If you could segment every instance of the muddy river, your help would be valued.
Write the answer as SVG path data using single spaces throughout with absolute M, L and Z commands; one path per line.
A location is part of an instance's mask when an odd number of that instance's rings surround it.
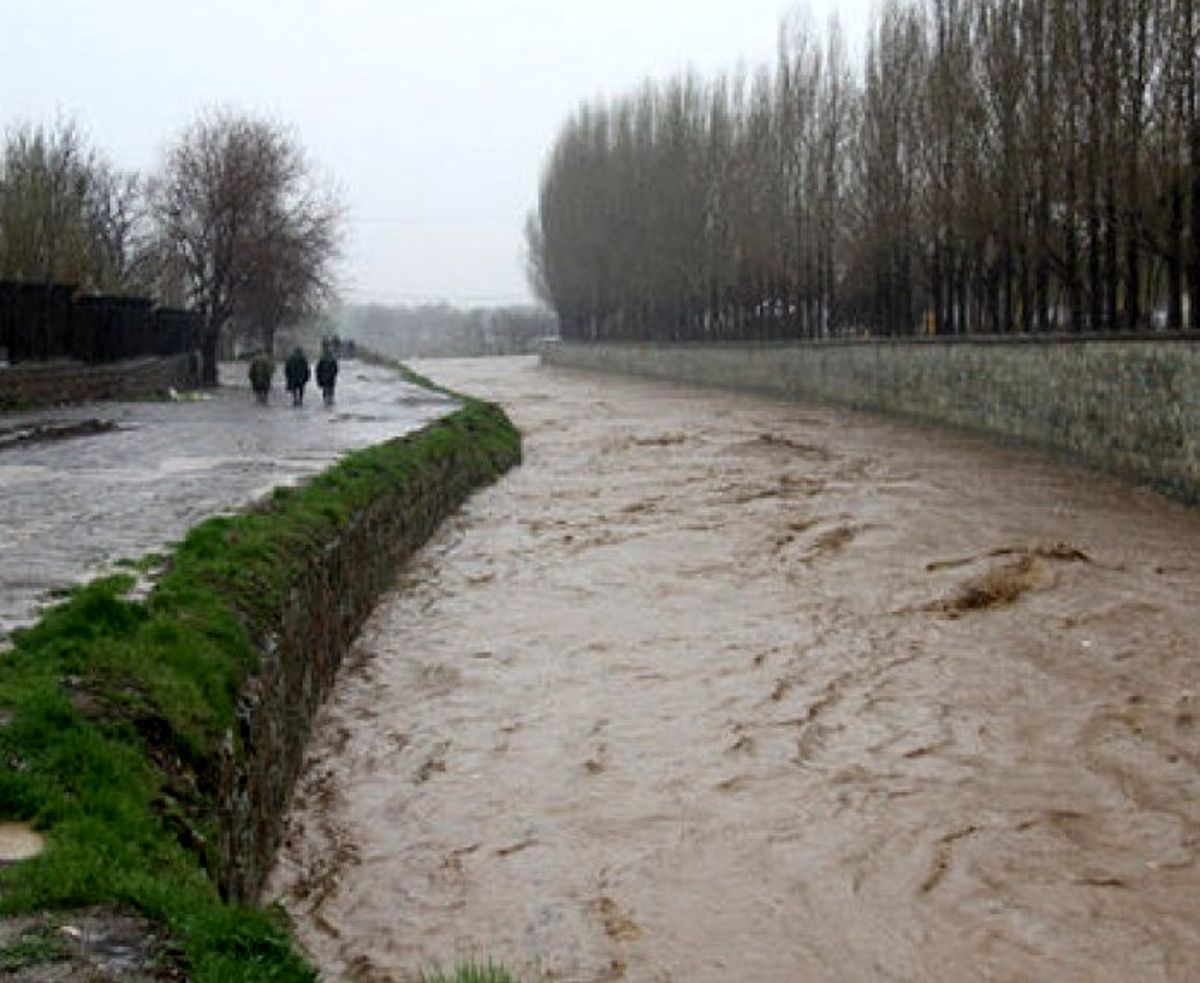
M 1200 516 L 1147 492 L 1013 448 L 828 408 L 540 367 L 530 359 L 432 362 L 417 366 L 442 383 L 502 401 L 526 436 L 526 465 L 469 503 L 408 569 L 366 628 L 319 723 L 270 890 L 295 918 L 299 937 L 329 980 L 401 980 L 431 966 L 494 958 L 534 981 L 1188 980 L 1200 973 L 1200 576 Z

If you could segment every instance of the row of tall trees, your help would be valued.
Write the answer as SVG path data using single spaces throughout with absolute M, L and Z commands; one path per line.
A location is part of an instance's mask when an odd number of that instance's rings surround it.
M 270 348 L 278 327 L 300 319 L 331 296 L 343 212 L 336 193 L 316 176 L 294 134 L 273 122 L 225 111 L 203 114 L 174 140 L 159 171 L 146 176 L 114 168 L 71 121 L 50 127 L 26 125 L 9 129 L 0 152 L 0 278 L 31 283 L 67 283 L 85 292 L 149 296 L 168 306 L 189 306 L 205 315 L 201 346 L 204 382 L 214 383 L 221 337 L 235 328 Z
M 836 25 L 820 38 L 797 18 L 783 25 L 776 63 L 753 74 L 705 80 L 686 74 L 615 99 L 585 104 L 565 124 L 545 166 L 537 210 L 527 225 L 531 280 L 559 315 L 565 336 L 591 338 L 724 338 L 1031 331 L 1200 330 L 1200 15 L 1194 0 L 887 0 L 877 12 L 859 65 L 852 66 Z

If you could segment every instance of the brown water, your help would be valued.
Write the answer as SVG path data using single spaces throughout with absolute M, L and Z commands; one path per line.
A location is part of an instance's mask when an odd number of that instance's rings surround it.
M 1200 681 L 1196 653 L 1200 627 L 1200 516 L 1143 491 L 986 442 L 817 407 L 540 367 L 520 359 L 423 364 L 439 382 L 501 400 L 526 435 L 526 465 L 470 502 L 409 569 L 366 629 L 318 726 L 271 890 L 295 917 L 299 936 L 329 979 L 390 980 L 468 957 L 498 959 L 538 980 L 1186 980 L 1200 975 Z

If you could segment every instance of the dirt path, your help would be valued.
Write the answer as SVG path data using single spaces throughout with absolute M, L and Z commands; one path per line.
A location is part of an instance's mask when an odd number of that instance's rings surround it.
M 1200 682 L 1195 651 L 1200 633 L 1200 515 L 1126 486 L 983 441 L 766 399 L 554 370 L 520 359 L 422 365 L 437 381 L 502 400 L 526 435 L 527 462 L 442 531 L 371 621 L 321 720 L 273 885 L 329 979 L 393 980 L 433 963 L 488 956 L 548 980 L 1189 980 L 1200 963 Z

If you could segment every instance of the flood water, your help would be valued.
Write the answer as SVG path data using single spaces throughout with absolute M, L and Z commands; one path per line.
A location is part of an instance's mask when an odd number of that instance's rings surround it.
M 456 408 L 452 401 L 401 380 L 389 367 L 348 360 L 342 363 L 335 405 L 323 407 L 318 389 L 302 407 L 292 407 L 278 380 L 270 405 L 258 406 L 251 395 L 244 365 L 222 365 L 222 386 L 183 402 L 105 402 L 5 414 L 0 419 L 0 558 L 0 651 L 5 647 L 9 630 L 34 621 L 46 600 L 76 584 L 111 571 L 117 562 L 160 550 L 212 514 L 244 507 L 279 486 L 293 484 L 325 469 L 346 453 L 407 433 Z
M 814 406 L 540 367 L 530 359 L 422 363 L 437 381 L 502 402 L 525 435 L 526 464 L 471 500 L 406 571 L 366 627 L 319 722 L 270 891 L 295 918 L 298 936 L 329 980 L 398 980 L 470 957 L 501 961 L 531 979 L 558 981 L 1194 980 L 1200 963 L 1200 671 L 1200 515 L 1133 487 L 987 441 Z

